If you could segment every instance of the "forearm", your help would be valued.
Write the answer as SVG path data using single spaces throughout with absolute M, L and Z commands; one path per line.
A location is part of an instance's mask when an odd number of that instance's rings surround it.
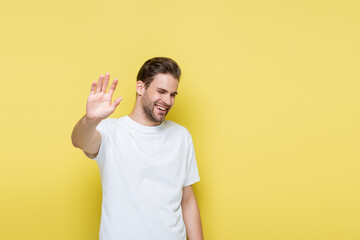
M 187 239 L 190 240 L 204 240 L 203 235 L 201 222 L 199 208 L 195 196 L 187 201 L 181 203 L 184 221 L 187 233 Z
M 95 135 L 97 125 L 102 121 L 100 120 L 91 120 L 86 117 L 86 115 L 84 115 L 77 123 L 74 128 L 72 134 L 71 139 L 72 137 L 72 142 L 74 146 L 82 149 L 85 150 L 88 148 L 92 149 L 91 148 L 92 140 Z

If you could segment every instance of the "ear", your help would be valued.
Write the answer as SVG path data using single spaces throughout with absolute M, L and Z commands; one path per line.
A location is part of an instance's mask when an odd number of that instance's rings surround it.
M 140 81 L 137 81 L 136 87 L 136 91 L 139 96 L 142 96 L 144 94 L 145 90 L 145 85 L 142 81 L 138 80 Z

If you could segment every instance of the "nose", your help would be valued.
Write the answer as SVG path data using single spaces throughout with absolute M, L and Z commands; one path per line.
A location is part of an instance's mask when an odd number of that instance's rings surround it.
M 163 102 L 169 106 L 171 106 L 171 96 L 167 94 L 164 94 L 163 99 L 161 100 L 165 101 Z

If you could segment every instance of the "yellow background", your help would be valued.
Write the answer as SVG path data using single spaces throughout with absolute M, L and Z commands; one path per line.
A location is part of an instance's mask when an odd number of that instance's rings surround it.
M 0 239 L 97 240 L 100 221 L 101 189 L 98 166 L 78 149 L 72 146 L 70 137 L 74 125 L 85 113 L 86 102 L 92 81 L 97 80 L 99 75 L 110 71 L 112 81 L 116 76 L 120 81 L 113 97 L 123 96 L 124 100 L 110 117 L 117 118 L 128 114 L 134 105 L 136 75 L 141 65 L 148 59 L 155 56 L 167 56 L 177 61 L 183 72 L 175 105 L 167 118 L 186 126 L 193 136 L 201 181 L 193 185 L 200 209 L 205 240 L 311 240 L 360 239 L 360 133 L 359 122 L 360 84 L 359 80 L 360 52 L 360 1 L 352 1 L 158 1 L 18 1 L 2 0 L 0 4 L 1 37 L 0 52 L 1 76 L 0 101 L 1 106 Z

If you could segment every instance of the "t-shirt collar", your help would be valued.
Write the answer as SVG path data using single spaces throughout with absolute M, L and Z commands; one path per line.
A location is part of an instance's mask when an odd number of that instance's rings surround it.
M 156 126 L 146 126 L 139 123 L 134 120 L 127 115 L 127 116 L 123 117 L 125 118 L 127 123 L 132 127 L 142 132 L 149 133 L 157 133 L 164 129 L 165 124 L 165 120 L 160 124 Z

